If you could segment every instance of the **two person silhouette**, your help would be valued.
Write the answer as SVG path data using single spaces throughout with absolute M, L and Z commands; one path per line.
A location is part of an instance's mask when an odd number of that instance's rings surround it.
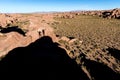
M 38 29 L 38 31 L 37 31 L 39 35 L 39 37 L 44 36 L 45 36 L 45 29 Z

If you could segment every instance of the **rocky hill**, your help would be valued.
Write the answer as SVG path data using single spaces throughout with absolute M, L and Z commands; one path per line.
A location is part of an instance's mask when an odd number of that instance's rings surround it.
M 117 8 L 109 11 L 105 11 L 102 13 L 102 17 L 112 19 L 110 18 L 120 19 L 120 9 Z
M 1 56 L 0 65 L 0 73 L 4 73 L 1 75 L 11 76 L 10 79 L 16 79 L 12 75 L 23 78 L 25 77 L 29 78 L 42 79 L 42 78 L 52 80 L 59 80 L 63 79 L 76 80 L 107 80 L 105 79 L 112 80 L 120 80 L 120 62 L 119 55 L 120 51 L 119 44 L 120 43 L 116 44 L 118 49 L 108 47 L 104 48 L 100 48 L 94 44 L 92 41 L 93 46 L 89 45 L 90 44 L 86 45 L 85 41 L 74 37 L 70 37 L 57 35 L 54 33 L 54 29 L 49 26 L 54 25 L 62 24 L 62 22 L 60 21 L 56 21 L 54 18 L 58 17 L 67 20 L 72 20 L 81 15 L 99 16 L 105 18 L 114 18 L 119 19 L 120 12 L 118 8 L 113 10 L 103 11 L 92 11 L 72 12 L 58 13 L 40 14 L 36 13 L 30 14 L 0 14 L 0 58 Z M 69 25 L 69 23 L 65 22 L 65 24 Z M 25 75 L 29 73 L 29 76 Z M 115 28 L 113 31 L 116 30 Z M 41 74 L 36 74 L 39 73 Z
M 17 47 L 24 46 L 26 46 L 31 43 L 43 36 L 38 34 L 38 30 L 42 30 L 45 29 L 45 35 L 49 35 L 50 36 L 56 40 L 56 38 L 54 34 L 53 33 L 52 27 L 51 29 L 47 23 L 50 23 L 52 20 L 53 22 L 52 15 L 46 15 L 42 14 L 44 15 L 34 14 L 36 15 L 32 14 L 28 15 L 20 14 L 7 14 L 7 17 L 6 14 L 1 14 L 0 17 L 1 22 L 0 35 L 0 56 L 4 56 L 6 54 L 11 50 Z M 22 35 L 20 34 L 21 32 L 22 34 Z M 5 22 L 8 21 L 10 22 Z M 8 45 L 3 45 L 6 44 Z
M 116 19 L 120 19 L 120 9 L 118 8 L 110 10 L 98 11 L 94 11 L 86 12 L 83 14 L 90 15 L 97 15 L 101 17 L 110 19 L 115 18 Z
M 96 11 L 98 10 L 94 11 L 72 11 L 68 13 L 66 12 L 67 13 L 62 13 L 64 14 L 60 16 L 60 14 L 58 15 L 56 15 L 62 18 L 74 18 L 76 14 L 77 15 L 85 15 L 98 16 L 104 18 L 112 19 L 112 18 L 116 19 L 120 19 L 120 9 L 118 8 L 114 9 L 108 10 L 100 10 Z

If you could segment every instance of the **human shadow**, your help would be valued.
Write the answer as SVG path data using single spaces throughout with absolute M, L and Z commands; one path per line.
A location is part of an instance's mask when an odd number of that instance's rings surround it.
M 91 77 L 95 79 L 92 80 L 120 80 L 120 74 L 115 72 L 110 68 L 106 65 L 105 65 L 102 63 L 97 62 L 92 60 L 87 59 L 86 60 L 85 55 L 83 55 L 84 58 L 81 60 L 84 61 L 84 66 L 86 66 L 87 70 L 89 70 Z
M 77 63 L 68 56 L 65 50 L 59 47 L 58 48 L 58 44 L 53 42 L 51 38 L 49 36 L 45 36 L 37 40 L 33 43 L 32 43 L 26 47 L 22 47 L 16 48 L 9 52 L 8 55 L 5 56 L 0 63 L 0 73 L 2 73 L 2 75 L 10 75 L 9 79 L 16 79 L 16 80 L 21 78 L 23 79 L 28 78 L 26 79 L 43 80 L 89 80 L 89 79 L 79 66 L 78 67 Z M 15 78 L 16 77 L 18 78 Z
M 3 33 L 16 32 L 17 32 L 22 35 L 25 36 L 25 32 L 17 26 L 13 26 L 13 27 L 1 28 L 0 32 Z
M 108 54 L 110 54 L 117 59 L 120 60 L 120 50 L 113 48 L 109 48 L 105 50 L 109 51 L 108 52 Z

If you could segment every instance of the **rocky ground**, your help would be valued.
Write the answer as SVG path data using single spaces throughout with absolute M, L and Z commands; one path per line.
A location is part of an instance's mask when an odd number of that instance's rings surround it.
M 10 26 L 6 26 L 9 24 L 11 25 L 10 27 L 18 26 L 18 27 L 22 29 L 25 33 L 25 36 L 24 36 L 20 34 L 16 31 L 12 30 L 14 31 L 4 33 L 0 33 L 0 56 L 6 55 L 9 51 L 17 47 L 26 46 L 31 43 L 43 36 L 44 35 L 39 36 L 38 31 L 39 30 L 45 29 L 45 33 L 46 37 L 48 35 L 53 38 L 54 42 L 55 41 L 57 40 L 54 33 L 53 34 L 53 29 L 50 27 L 49 26 L 47 23 L 51 23 L 49 22 L 53 21 L 53 17 L 52 19 L 53 16 L 49 14 L 47 15 L 48 14 L 44 15 L 45 14 L 41 15 L 43 14 L 38 15 L 40 14 L 35 14 L 29 15 L 29 13 L 27 17 L 27 15 L 13 14 L 1 14 L 0 16 L 1 22 L 0 20 L 1 30 L 3 29 L 1 28 L 6 28 L 6 29 Z M 27 21 L 29 22 L 27 24 L 23 23 L 20 22 L 24 21 L 22 22 Z M 26 30 L 28 32 L 25 32 Z M 8 45 L 3 45 L 6 44 Z
M 120 19 L 120 9 L 118 8 L 114 8 L 116 9 L 106 10 L 102 10 L 88 11 L 72 11 L 68 13 L 65 12 L 61 14 L 57 15 L 59 17 L 68 19 L 66 18 L 70 19 L 73 18 L 77 15 L 85 15 L 98 16 L 103 18 L 114 19 Z
M 46 14 L 41 14 L 37 13 L 31 14 L 0 14 L 0 32 L 1 30 L 0 37 L 0 54 L 1 60 L 5 56 L 12 50 L 15 48 L 20 47 L 24 47 L 29 46 L 29 44 L 33 43 L 44 36 L 48 36 L 52 38 L 53 42 L 56 42 L 60 44 L 59 46 L 67 51 L 67 53 L 71 59 L 76 61 L 79 66 L 79 67 L 87 76 L 89 80 L 107 80 L 105 79 L 114 80 L 120 80 L 120 66 L 119 57 L 116 61 L 116 58 L 105 53 L 113 52 L 116 51 L 116 53 L 120 53 L 120 50 L 114 50 L 110 49 L 108 50 L 109 52 L 106 52 L 106 50 L 102 51 L 98 49 L 93 50 L 95 51 L 98 51 L 98 53 L 91 54 L 85 54 L 87 53 L 81 50 L 83 49 L 79 49 L 84 45 L 83 41 L 79 41 L 78 39 L 73 38 L 69 38 L 65 36 L 60 37 L 60 38 L 56 35 L 54 33 L 53 28 L 50 27 L 50 26 L 54 21 L 57 25 L 57 23 L 61 23 L 59 22 L 54 20 L 54 17 L 58 17 L 70 19 L 75 17 L 77 15 L 81 15 L 79 14 L 86 15 L 96 15 L 105 18 L 110 18 L 108 19 L 114 18 L 119 19 L 120 17 L 120 10 L 118 9 L 113 9 L 115 10 L 103 11 L 90 11 L 63 13 L 59 13 L 50 14 L 52 13 Z M 21 35 L 19 31 L 17 30 L 21 29 L 25 35 Z M 13 30 L 13 28 L 11 29 L 11 27 L 15 27 Z M 84 78 L 83 80 L 87 80 L 87 77 L 86 79 Z M 107 64 L 107 66 L 103 65 L 106 64 Z M 4 32 L 4 29 L 5 30 L 7 31 Z M 109 60 L 107 59 L 105 58 L 109 58 Z M 8 30 L 9 28 L 10 30 Z M 43 31 L 44 29 L 44 33 Z M 87 52 L 89 53 L 89 51 Z M 105 76 L 106 78 L 104 78 Z M 3 31 L 3 34 L 2 32 Z M 92 50 L 92 47 L 91 48 Z

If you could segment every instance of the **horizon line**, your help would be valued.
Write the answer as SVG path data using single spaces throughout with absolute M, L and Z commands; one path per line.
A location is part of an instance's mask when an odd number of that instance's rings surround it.
M 16 14 L 22 14 L 26 13 L 24 14 L 31 13 L 54 13 L 58 12 L 56 13 L 63 12 L 69 12 L 82 11 L 100 11 L 107 10 L 120 9 L 120 8 L 114 8 L 110 9 L 87 9 L 75 10 L 69 10 L 59 11 L 55 10 L 57 11 L 53 10 L 55 11 L 34 11 L 22 12 L 0 12 L 1 15 L 1 13 L 4 14 L 13 14 L 11 13 Z

